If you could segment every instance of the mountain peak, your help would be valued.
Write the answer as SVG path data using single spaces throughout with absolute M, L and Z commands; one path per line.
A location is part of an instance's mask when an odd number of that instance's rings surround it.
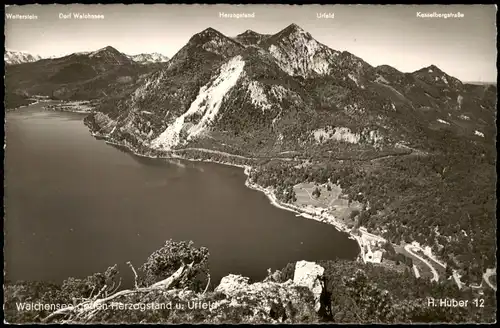
M 92 52 L 91 55 L 92 56 L 99 54 L 105 53 L 116 54 L 121 54 L 118 50 L 111 46 L 107 46 L 105 47 L 104 47 Z
M 190 40 L 190 43 L 199 43 L 203 44 L 212 40 L 217 39 L 221 40 L 224 39 L 230 39 L 220 32 L 210 27 L 192 36 Z
M 289 27 L 288 25 L 286 29 L 291 29 L 304 30 L 301 27 L 294 23 L 290 24 Z
M 103 47 L 96 50 L 93 52 L 97 52 L 109 50 L 109 49 L 113 47 L 109 46 L 105 46 L 107 47 Z
M 462 88 L 463 85 L 461 81 L 452 76 L 449 75 L 432 63 L 431 65 L 423 68 L 412 73 L 411 74 L 416 77 L 427 82 L 427 83 L 447 85 L 458 89 Z
M 286 31 L 290 33 L 307 33 L 301 27 L 294 23 L 293 23 L 289 25 L 282 31 Z
M 204 49 L 206 51 L 214 53 L 222 56 L 223 57 L 232 57 L 241 50 L 245 47 L 238 42 L 226 36 L 220 32 L 210 27 L 192 36 L 187 45 L 178 52 L 181 54 L 190 49 L 194 50 L 200 48 Z
M 306 37 L 307 39 L 311 39 L 312 37 L 309 33 L 302 29 L 301 27 L 294 23 L 292 23 L 276 34 L 275 35 L 278 39 L 292 35 L 297 36 L 301 35 Z
M 119 53 L 119 51 L 115 48 L 111 46 L 107 46 L 103 48 L 98 51 L 103 51 L 110 52 Z
M 443 73 L 443 71 L 436 66 L 437 65 L 432 64 L 431 65 L 424 67 L 414 72 L 415 73 L 421 73 L 425 72 L 430 73 Z
M 291 24 L 277 33 L 265 39 L 259 46 L 269 52 L 278 62 L 279 67 L 290 75 L 306 77 L 314 75 L 321 75 L 328 74 L 333 66 L 335 59 L 339 53 L 316 41 L 311 34 L 305 31 L 296 24 Z
M 249 36 L 258 35 L 260 34 L 254 31 L 249 29 L 244 32 L 238 35 L 237 36 L 237 37 L 244 36 Z
M 261 34 L 249 29 L 242 33 L 236 36 L 235 39 L 239 42 L 244 45 L 257 45 L 262 41 L 269 37 L 269 35 L 265 34 Z
M 437 71 L 443 71 L 439 69 L 436 65 L 432 64 L 426 68 L 429 69 Z
M 213 35 L 223 35 L 222 33 L 218 31 L 211 27 L 209 27 L 199 33 L 197 34 L 200 35 L 206 36 Z
M 106 47 L 99 49 L 88 54 L 89 58 L 104 60 L 110 62 L 117 63 L 121 63 L 130 62 L 130 59 L 124 54 L 118 51 L 118 50 L 111 46 L 106 46 Z

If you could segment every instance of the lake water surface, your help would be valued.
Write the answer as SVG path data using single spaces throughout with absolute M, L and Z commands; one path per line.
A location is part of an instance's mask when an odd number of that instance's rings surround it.
M 70 276 L 83 278 L 96 272 L 102 272 L 109 266 L 117 263 L 124 279 L 130 283 L 132 273 L 125 263 L 130 260 L 137 269 L 152 252 L 161 247 L 167 239 L 182 240 L 193 240 L 197 246 L 206 246 L 210 252 L 210 267 L 214 284 L 228 273 L 242 274 L 254 280 L 265 277 L 267 268 L 280 269 L 293 260 L 354 259 L 359 251 L 357 244 L 332 226 L 299 217 L 292 213 L 272 206 L 264 194 L 244 186 L 245 176 L 242 169 L 217 164 L 142 158 L 120 150 L 92 137 L 83 122 L 84 114 L 44 111 L 40 103 L 6 114 L 5 203 L 5 260 L 6 280 L 41 280 L 59 282 Z

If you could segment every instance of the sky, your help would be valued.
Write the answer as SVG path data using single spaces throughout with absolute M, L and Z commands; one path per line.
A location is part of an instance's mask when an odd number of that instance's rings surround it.
M 194 35 L 210 26 L 228 36 L 235 36 L 249 29 L 259 33 L 275 34 L 293 22 L 308 32 L 318 41 L 336 50 L 350 52 L 374 66 L 385 64 L 392 66 L 403 72 L 411 72 L 433 64 L 447 73 L 464 81 L 496 82 L 497 77 L 496 60 L 496 6 L 489 5 L 311 5 L 134 5 L 112 4 L 108 5 L 27 5 L 6 7 L 6 14 L 30 14 L 38 16 L 33 20 L 5 19 L 5 46 L 7 50 L 24 51 L 44 57 L 65 55 L 76 52 L 97 50 L 109 45 L 126 54 L 159 52 L 171 58 Z M 61 19 L 60 14 L 84 13 L 104 15 L 104 19 Z M 462 18 L 417 18 L 418 13 L 462 13 Z M 220 18 L 221 13 L 255 13 L 254 18 Z M 330 13 L 332 18 L 318 18 L 317 13 Z

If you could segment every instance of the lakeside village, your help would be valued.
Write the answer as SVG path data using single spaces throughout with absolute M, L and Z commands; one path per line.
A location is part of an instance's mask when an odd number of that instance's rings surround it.
M 61 111 L 81 113 L 90 113 L 95 108 L 95 104 L 90 101 L 85 100 L 83 101 L 60 101 L 54 102 L 48 105 L 43 107 L 43 109 L 48 110 Z
M 356 240 L 360 248 L 360 254 L 358 259 L 364 263 L 371 263 L 402 272 L 408 269 L 418 278 L 427 279 L 438 282 L 446 273 L 446 265 L 437 259 L 429 246 L 424 246 L 415 241 L 409 244 L 403 243 L 399 245 L 393 244 L 382 237 L 369 233 L 365 227 L 358 227 L 356 217 L 364 206 L 358 202 L 348 200 L 348 196 L 342 193 L 342 188 L 329 180 L 326 184 L 308 183 L 299 183 L 293 187 L 296 199 L 291 203 L 282 203 L 277 200 L 272 188 L 263 188 L 254 184 L 248 184 L 252 188 L 264 192 L 275 206 L 296 212 L 300 216 L 333 225 L 339 230 L 349 234 L 351 239 Z M 496 274 L 496 269 L 488 269 L 483 277 L 487 285 L 495 291 L 497 287 L 489 281 L 489 277 Z M 448 278 L 454 280 L 460 290 L 464 287 L 460 274 L 453 269 L 453 276 Z M 481 293 L 481 288 L 485 287 L 482 283 L 478 285 L 469 286 Z
M 384 266 L 403 273 L 408 268 L 416 277 L 438 281 L 439 275 L 430 262 L 440 265 L 444 271 L 444 266 L 435 259 L 429 247 L 423 248 L 416 242 L 405 245 L 394 245 L 383 238 L 368 232 L 365 227 L 356 227 L 356 217 L 362 209 L 362 204 L 355 201 L 349 201 L 347 195 L 343 194 L 340 186 L 329 181 L 325 184 L 307 183 L 301 183 L 294 186 L 295 198 L 293 202 L 289 203 L 280 202 L 276 197 L 271 187 L 265 188 L 247 181 L 247 186 L 265 193 L 273 205 L 286 210 L 292 211 L 305 218 L 333 225 L 340 231 L 348 233 L 351 239 L 356 240 L 360 248 L 360 254 L 358 259 L 364 263 L 371 263 Z M 245 169 L 247 176 L 251 170 L 249 166 Z
M 371 234 L 364 228 L 355 228 L 355 217 L 362 208 L 362 204 L 358 202 L 349 202 L 348 197 L 342 193 L 342 189 L 337 185 L 330 182 L 324 184 L 302 183 L 293 187 L 296 195 L 296 200 L 292 205 L 302 212 L 301 216 L 334 225 L 338 229 L 349 234 L 351 238 L 356 240 L 360 247 L 360 259 L 364 262 L 377 263 L 381 263 L 387 250 L 383 247 L 387 242 L 384 238 Z
M 52 99 L 48 96 L 38 95 L 34 95 L 24 99 L 28 102 L 24 105 L 19 106 L 10 110 L 14 110 L 23 108 L 41 103 L 49 103 L 41 107 L 45 110 L 58 111 L 72 112 L 79 113 L 91 113 L 96 106 L 97 105 L 97 101 L 82 100 L 78 101 L 74 101 L 56 100 Z

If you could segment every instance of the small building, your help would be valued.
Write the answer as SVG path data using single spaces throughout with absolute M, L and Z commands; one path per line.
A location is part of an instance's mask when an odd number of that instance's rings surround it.
M 378 250 L 377 249 L 374 253 L 370 250 L 366 253 L 365 258 L 366 262 L 377 263 L 381 263 L 383 254 L 382 251 Z

